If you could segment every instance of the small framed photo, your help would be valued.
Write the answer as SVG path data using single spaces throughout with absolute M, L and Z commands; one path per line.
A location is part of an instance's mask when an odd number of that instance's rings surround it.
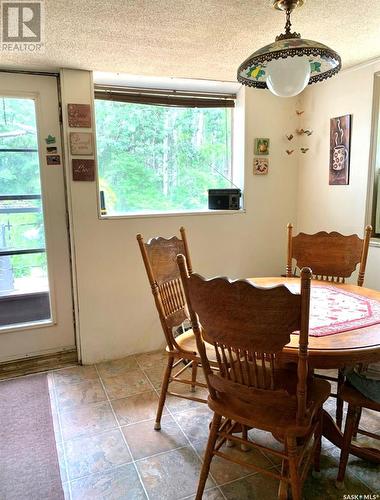
M 269 155 L 270 138 L 256 138 L 254 144 L 254 154 L 257 155 Z
M 60 165 L 61 163 L 60 155 L 47 154 L 46 157 L 47 165 Z
M 268 173 L 269 166 L 269 162 L 268 158 L 254 158 L 253 169 L 253 173 L 256 175 L 267 175 Z

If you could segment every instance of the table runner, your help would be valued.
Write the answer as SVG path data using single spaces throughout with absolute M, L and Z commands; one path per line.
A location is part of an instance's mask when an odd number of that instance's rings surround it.
M 322 337 L 369 326 L 380 323 L 380 302 L 372 299 L 330 286 L 311 286 L 310 318 L 309 335 L 315 337 Z

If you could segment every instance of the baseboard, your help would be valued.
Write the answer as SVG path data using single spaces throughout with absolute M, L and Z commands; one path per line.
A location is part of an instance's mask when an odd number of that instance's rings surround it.
M 0 380 L 36 373 L 52 370 L 78 364 L 77 349 L 73 349 L 67 351 L 51 354 L 40 355 L 24 359 L 0 363 Z

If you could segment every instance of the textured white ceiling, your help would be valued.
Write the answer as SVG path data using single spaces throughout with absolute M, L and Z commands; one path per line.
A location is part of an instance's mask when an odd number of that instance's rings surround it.
M 225 80 L 235 80 L 237 67 L 248 55 L 261 46 L 273 41 L 276 34 L 282 31 L 284 23 L 283 13 L 273 10 L 271 0 L 49 0 L 45 0 L 46 15 L 45 24 L 45 53 L 8 53 L 0 50 L 0 66 L 5 67 L 44 69 L 55 69 L 66 67 L 144 75 Z M 380 56 L 380 2 L 376 0 L 306 0 L 305 5 L 293 14 L 293 27 L 305 38 L 314 39 L 326 44 L 340 53 L 345 67 Z

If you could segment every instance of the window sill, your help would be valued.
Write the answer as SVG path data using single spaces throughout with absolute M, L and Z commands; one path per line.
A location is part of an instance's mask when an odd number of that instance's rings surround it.
M 162 212 L 140 213 L 134 213 L 115 215 L 99 215 L 99 219 L 102 220 L 128 219 L 141 218 L 174 217 L 192 216 L 205 215 L 228 215 L 245 214 L 246 210 L 244 208 L 237 210 L 217 210 L 205 209 L 197 211 L 168 212 Z

